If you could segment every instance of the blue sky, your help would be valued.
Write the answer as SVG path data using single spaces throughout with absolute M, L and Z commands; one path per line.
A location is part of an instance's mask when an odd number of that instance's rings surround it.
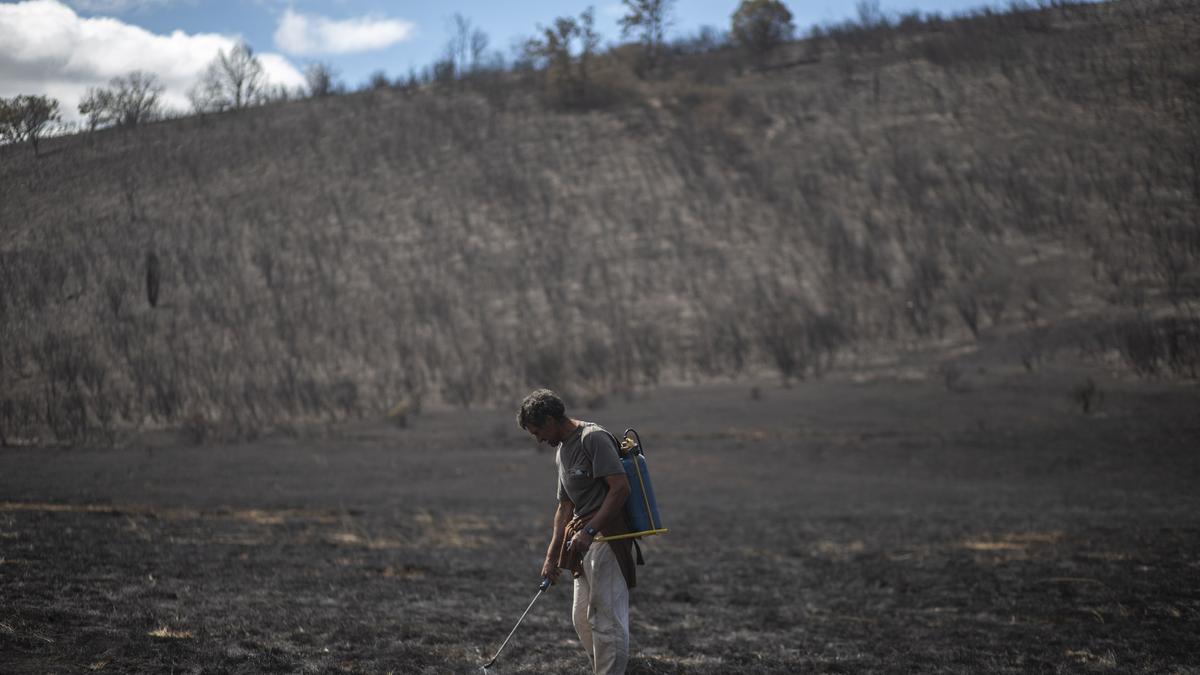
M 369 0 L 24 0 L 0 2 L 0 97 L 19 93 L 48 94 L 61 100 L 68 119 L 75 117 L 74 108 L 87 86 L 104 85 L 111 77 L 139 69 L 154 73 L 166 84 L 168 106 L 187 108 L 186 91 L 218 49 L 226 49 L 240 39 L 251 45 L 263 60 L 270 80 L 293 88 L 302 84 L 302 69 L 314 60 L 330 64 L 343 82 L 352 87 L 364 83 L 373 71 L 381 70 L 394 78 L 428 65 L 440 56 L 449 37 L 451 16 L 459 12 L 490 37 L 490 48 L 511 58 L 513 42 L 534 33 L 538 24 L 549 24 L 557 15 L 576 15 L 594 4 L 598 29 L 606 42 L 618 42 L 621 1 L 536 0 L 514 3 L 474 0 L 440 3 Z M 725 29 L 739 0 L 676 0 L 672 35 L 692 34 L 704 25 Z M 817 0 L 787 3 L 801 32 L 814 24 L 845 20 L 856 15 L 855 0 Z M 950 14 L 985 4 L 977 0 L 880 0 L 884 12 L 918 11 Z
M 497 48 L 509 57 L 512 41 L 532 34 L 538 24 L 549 24 L 556 15 L 577 14 L 594 5 L 599 29 L 606 41 L 618 41 L 620 34 L 616 19 L 622 14 L 620 1 L 577 2 L 540 0 L 515 3 L 473 0 L 443 3 L 415 2 L 385 2 L 378 0 L 198 0 L 126 2 L 73 3 L 77 6 L 131 5 L 121 13 L 80 11 L 81 16 L 114 15 L 160 34 L 180 29 L 190 32 L 212 32 L 241 36 L 259 51 L 281 51 L 272 38 L 285 12 L 290 9 L 297 14 L 343 20 L 365 17 L 405 21 L 414 25 L 411 36 L 389 47 L 342 54 L 289 55 L 298 65 L 315 59 L 332 63 L 350 85 L 365 81 L 371 72 L 381 68 L 393 77 L 432 63 L 440 54 L 449 36 L 448 24 L 455 13 L 460 13 L 489 35 L 492 50 Z M 675 34 L 692 33 L 706 24 L 725 29 L 739 0 L 678 0 L 675 5 Z M 828 0 L 787 3 L 802 30 L 815 23 L 841 20 L 855 15 L 855 0 Z M 950 13 L 984 4 L 978 0 L 885 0 L 880 3 L 885 11 L 906 11 L 912 9 Z

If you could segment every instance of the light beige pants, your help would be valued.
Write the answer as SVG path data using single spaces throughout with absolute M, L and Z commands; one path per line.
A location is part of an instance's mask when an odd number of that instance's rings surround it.
M 629 624 L 628 619 L 629 591 L 612 548 L 607 543 L 594 542 L 583 559 L 583 574 L 574 580 L 573 624 L 584 647 L 592 659 L 594 672 L 598 675 L 618 675 L 625 672 L 629 649 Z

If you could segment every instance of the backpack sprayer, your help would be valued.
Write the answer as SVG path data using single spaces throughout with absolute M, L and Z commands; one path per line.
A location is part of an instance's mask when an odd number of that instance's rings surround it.
M 643 446 L 637 431 L 631 428 L 626 430 L 619 444 L 619 455 L 631 489 L 630 496 L 626 502 L 625 509 L 631 532 L 619 535 L 597 537 L 595 541 L 608 541 L 639 538 L 666 533 L 668 529 L 662 526 L 644 454 Z
M 631 428 L 625 431 L 622 439 L 618 443 L 620 459 L 631 488 L 625 509 L 631 532 L 619 535 L 596 537 L 594 541 L 608 541 L 638 538 L 666 533 L 668 529 L 662 526 L 644 454 L 644 449 L 637 431 Z M 521 623 L 540 597 L 551 585 L 549 578 L 543 578 L 534 597 L 491 660 L 480 668 L 484 674 L 495 662 Z

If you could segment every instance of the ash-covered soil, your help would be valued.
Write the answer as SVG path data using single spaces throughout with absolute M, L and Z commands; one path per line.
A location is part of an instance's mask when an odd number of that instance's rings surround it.
M 935 379 L 849 377 L 782 388 L 767 384 L 664 388 L 575 414 L 619 431 L 633 425 L 643 435 L 668 535 L 648 540 L 632 604 L 633 673 L 818 672 L 1200 672 L 1200 393 L 1194 385 L 1103 380 L 1100 411 L 1085 416 L 1068 396 L 1075 375 L 971 372 L 953 393 Z M 0 452 L 0 672 L 478 672 L 534 595 L 553 505 L 553 458 L 516 429 L 509 411 L 431 411 L 401 430 L 372 422 L 341 426 L 313 439 L 274 437 L 235 446 L 197 447 L 147 438 L 116 449 L 9 448 Z M 587 672 L 569 621 L 569 587 L 560 584 L 537 603 L 492 672 Z

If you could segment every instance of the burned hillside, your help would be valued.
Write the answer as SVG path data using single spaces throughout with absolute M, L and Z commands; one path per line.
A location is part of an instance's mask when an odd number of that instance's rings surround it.
M 620 48 L 597 57 L 584 98 L 563 100 L 550 72 L 520 69 L 448 82 L 399 86 L 47 139 L 37 155 L 20 146 L 0 147 L 0 439 L 6 443 L 105 440 L 126 429 L 170 426 L 223 437 L 439 403 L 468 406 L 508 399 L 532 385 L 566 386 L 575 399 L 592 401 L 654 382 L 683 382 L 769 372 L 791 381 L 914 346 L 966 340 L 1001 346 L 1029 370 L 1063 351 L 1101 360 L 1117 354 L 1122 369 L 1194 378 L 1197 373 L 1197 264 L 1200 248 L 1200 12 L 1192 3 L 1163 1 L 1059 6 L 935 20 L 914 16 L 879 25 L 834 26 L 787 45 L 766 64 L 726 47 L 676 51 L 654 73 L 641 75 Z

